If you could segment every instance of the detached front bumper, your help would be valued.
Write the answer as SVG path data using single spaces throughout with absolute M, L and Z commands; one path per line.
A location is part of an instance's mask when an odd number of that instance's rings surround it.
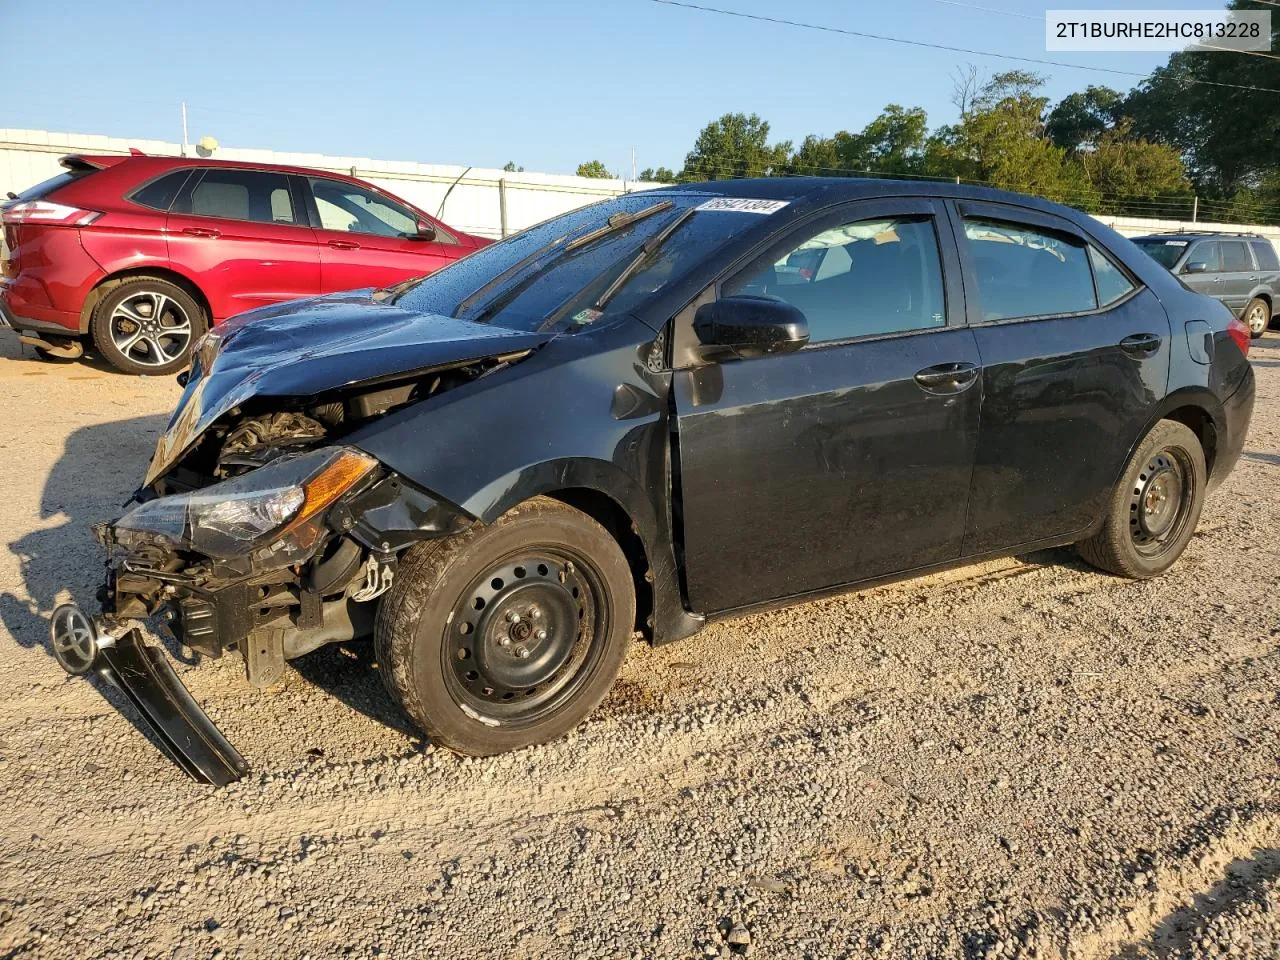
M 241 778 L 249 770 L 248 764 L 193 699 L 159 648 L 145 644 L 137 627 L 125 627 L 101 617 L 91 618 L 72 603 L 55 609 L 50 627 L 52 649 L 61 666 L 74 676 L 93 673 L 123 692 L 177 765 L 198 782 L 222 787 Z

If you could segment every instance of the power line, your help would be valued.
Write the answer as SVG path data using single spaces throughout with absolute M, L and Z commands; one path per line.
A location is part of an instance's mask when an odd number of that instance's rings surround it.
M 680 0 L 649 0 L 654 3 L 743 19 L 801 28 L 916 47 L 1017 62 L 1106 73 L 1147 79 L 1146 73 L 1035 58 L 974 49 L 804 22 L 701 5 Z M 1280 93 L 1279 89 L 1179 77 L 1175 78 L 1178 83 L 1205 85 L 1256 92 Z

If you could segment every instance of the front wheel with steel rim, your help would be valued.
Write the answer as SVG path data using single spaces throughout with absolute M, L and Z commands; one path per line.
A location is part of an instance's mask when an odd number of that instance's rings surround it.
M 1182 423 L 1166 420 L 1159 422 L 1133 452 L 1122 479 L 1111 496 L 1103 526 L 1095 536 L 1077 545 L 1079 552 L 1089 563 L 1106 571 L 1133 578 L 1148 578 L 1166 571 L 1179 557 L 1194 533 L 1203 505 L 1207 473 L 1203 449 L 1195 433 Z
M 393 587 L 379 606 L 375 636 L 378 658 L 388 689 L 431 740 L 466 755 L 484 756 L 550 740 L 572 729 L 599 704 L 618 672 L 634 627 L 635 601 L 631 571 L 617 542 L 597 521 L 557 500 L 538 497 L 517 507 L 492 524 L 412 548 L 402 560 Z
M 176 372 L 187 365 L 193 345 L 206 330 L 207 319 L 203 310 L 189 293 L 175 284 L 157 277 L 139 277 L 125 281 L 108 292 L 95 308 L 92 323 L 92 333 L 97 350 L 114 366 L 126 373 L 161 375 Z
M 1249 329 L 1251 338 L 1256 339 L 1261 337 L 1269 327 L 1271 320 L 1271 311 L 1266 301 L 1260 297 L 1255 297 L 1248 303 L 1242 316 L 1243 321 Z

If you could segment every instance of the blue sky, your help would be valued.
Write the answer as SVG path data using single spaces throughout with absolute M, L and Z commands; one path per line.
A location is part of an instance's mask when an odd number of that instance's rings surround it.
M 486 166 L 515 161 L 530 170 L 571 173 L 580 161 L 596 159 L 628 176 L 632 146 L 639 166 L 679 166 L 702 125 L 728 111 L 756 112 L 770 122 L 775 140 L 860 128 L 888 102 L 925 107 L 932 126 L 955 119 L 950 99 L 955 73 L 972 62 L 987 75 L 1019 64 L 731 18 L 638 0 L 346 0 L 208 0 L 0 0 L 6 86 L 0 126 L 178 140 L 180 100 L 189 103 L 191 139 L 213 134 L 224 145 Z M 820 0 L 694 0 L 705 5 L 964 47 L 1145 73 L 1166 59 L 1164 54 L 1047 54 L 1042 15 L 1047 8 L 1107 7 L 1096 0 L 1062 0 L 1053 4 L 1008 0 L 966 0 L 972 7 L 927 0 L 872 2 Z M 1094 82 L 1127 89 L 1133 78 L 1075 69 L 1041 66 L 1054 99 Z M 1207 0 L 1127 0 L 1130 8 L 1205 8 L 1217 5 Z

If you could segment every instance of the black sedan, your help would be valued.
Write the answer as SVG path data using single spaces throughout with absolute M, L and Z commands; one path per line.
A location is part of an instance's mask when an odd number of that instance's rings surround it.
M 1254 399 L 1248 332 L 1218 301 L 1193 293 L 1125 239 L 1079 212 L 1025 196 L 944 184 L 791 178 L 689 185 L 627 195 L 555 218 L 416 282 L 260 309 L 223 324 L 200 342 L 181 399 L 130 510 L 96 532 L 110 556 L 100 615 L 60 607 L 50 628 L 55 655 L 72 672 L 97 671 L 120 685 L 191 775 L 218 784 L 236 778 L 247 765 L 188 696 L 160 650 L 143 643 L 135 621 L 163 611 L 181 643 L 210 657 L 237 648 L 253 685 L 274 683 L 291 660 L 325 644 L 372 636 L 389 692 L 432 740 L 469 755 L 489 755 L 560 736 L 586 717 L 609 689 L 637 629 L 656 644 L 692 635 L 710 618 L 1051 545 L 1076 544 L 1089 563 L 1122 577 L 1151 577 L 1169 568 L 1192 538 L 1206 494 L 1230 472 L 1242 449 Z

